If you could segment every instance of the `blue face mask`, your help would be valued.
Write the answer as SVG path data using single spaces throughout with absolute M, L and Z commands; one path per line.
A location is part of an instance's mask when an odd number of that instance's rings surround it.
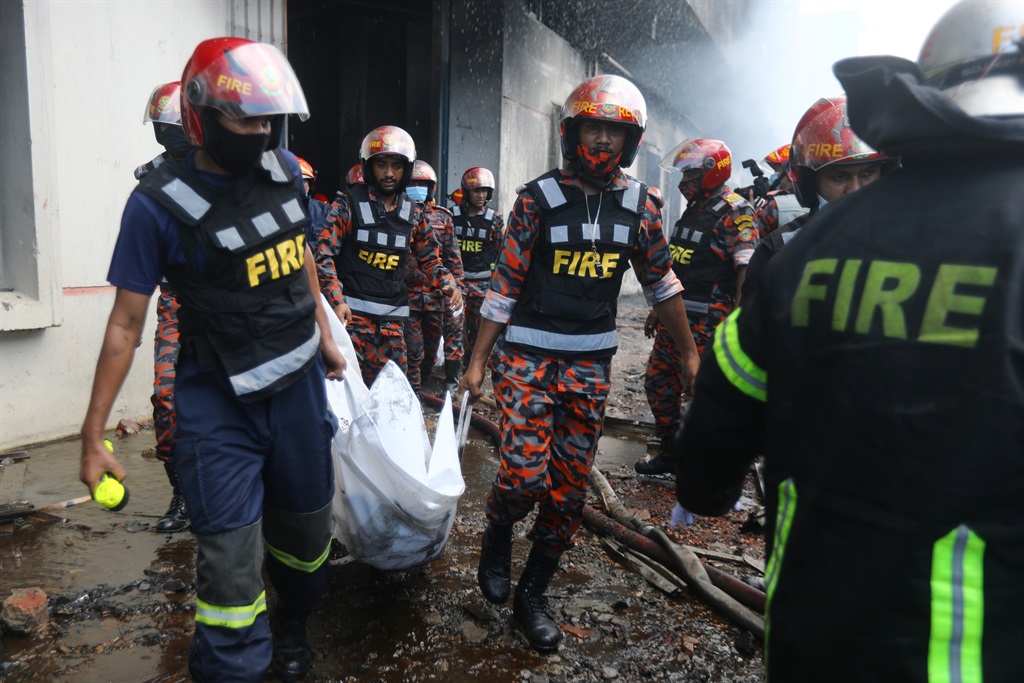
M 406 188 L 406 194 L 415 201 L 424 202 L 427 198 L 427 188 L 423 186 L 410 186 Z

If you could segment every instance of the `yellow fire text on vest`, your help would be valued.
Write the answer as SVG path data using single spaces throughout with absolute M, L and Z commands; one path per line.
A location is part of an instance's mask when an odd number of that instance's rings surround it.
M 396 254 L 390 254 L 365 250 L 359 250 L 359 258 L 367 263 L 372 267 L 387 271 L 396 270 L 399 266 L 400 260 L 400 256 Z
M 688 265 L 694 252 L 694 249 L 685 248 L 675 245 L 670 244 L 669 247 L 671 256 L 675 264 Z
M 290 274 L 303 268 L 305 247 L 304 242 L 304 236 L 300 234 L 296 237 L 287 239 L 246 259 L 246 266 L 250 287 L 254 288 L 265 283 Z
M 878 319 L 882 337 L 973 348 L 977 344 L 979 333 L 976 320 L 984 311 L 987 296 L 997 276 L 997 268 L 971 265 L 940 264 L 930 282 L 922 282 L 922 269 L 915 263 L 830 258 L 813 260 L 806 264 L 791 306 L 791 322 L 794 327 L 809 327 L 814 322 L 828 320 L 833 331 L 843 333 L 852 333 L 869 336 Z M 923 306 L 907 304 L 912 298 L 924 293 L 923 283 L 928 293 Z
M 459 240 L 460 250 L 464 252 L 478 252 L 482 251 L 483 243 L 477 240 Z
M 586 251 L 578 252 L 563 250 L 555 250 L 554 255 L 553 273 L 558 274 L 565 274 L 582 277 L 591 277 L 596 278 L 601 277 L 610 278 L 615 274 L 620 254 L 614 253 L 606 253 L 600 254 L 593 251 Z M 600 261 L 600 270 L 596 265 Z

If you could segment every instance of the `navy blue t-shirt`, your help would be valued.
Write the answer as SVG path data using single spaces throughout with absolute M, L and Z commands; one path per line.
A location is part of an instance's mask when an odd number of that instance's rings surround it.
M 177 219 L 153 198 L 135 189 L 128 199 L 122 217 L 119 233 L 108 272 L 107 281 L 112 285 L 138 294 L 151 295 L 163 277 L 164 270 L 169 266 L 186 264 L 185 256 L 180 245 Z M 185 161 L 201 180 L 216 188 L 227 187 L 238 181 L 235 176 L 221 175 L 200 171 L 194 167 L 194 151 L 188 154 Z M 301 193 L 301 173 L 296 157 L 286 150 L 282 150 Z

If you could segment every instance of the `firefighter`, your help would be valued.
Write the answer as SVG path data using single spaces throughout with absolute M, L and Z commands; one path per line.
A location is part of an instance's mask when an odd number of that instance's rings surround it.
M 686 378 L 695 377 L 699 363 L 661 223 L 660 202 L 642 183 L 621 171 L 635 160 L 647 119 L 645 102 L 639 90 L 625 78 L 601 74 L 583 82 L 565 99 L 560 128 L 564 165 L 522 186 L 510 216 L 503 245 L 481 312 L 481 329 L 459 391 L 469 390 L 474 401 L 482 395 L 481 382 L 493 349 L 493 384 L 501 425 L 500 465 L 488 497 L 478 579 L 484 597 L 495 604 L 508 600 L 514 525 L 539 507 L 529 538 L 533 545 L 515 591 L 513 615 L 532 647 L 541 652 L 554 652 L 563 636 L 548 611 L 545 592 L 581 521 L 609 389 L 611 359 L 616 350 L 616 302 L 623 275 L 631 263 L 646 295 L 683 350 Z
M 178 294 L 181 348 L 175 381 L 177 419 L 173 457 L 198 547 L 196 621 L 189 657 L 190 672 L 196 681 L 260 681 L 269 665 L 281 680 L 300 681 L 311 665 L 313 655 L 305 634 L 306 619 L 324 595 L 331 530 L 332 466 L 330 447 L 333 425 L 327 405 L 324 376 L 340 379 L 346 363 L 332 340 L 326 311 L 315 297 L 315 269 L 304 239 L 306 224 L 299 168 L 294 156 L 278 149 L 287 113 L 309 116 L 301 86 L 278 48 L 240 38 L 216 38 L 199 44 L 183 70 L 181 108 L 183 128 L 195 150 L 181 160 L 169 159 L 144 177 L 128 199 L 108 278 L 117 289 L 98 362 L 90 403 L 82 429 L 81 480 L 94 491 L 104 472 L 123 480 L 126 472 L 102 442 L 112 405 L 127 374 L 155 285 L 165 276 Z M 261 568 L 265 567 L 276 593 L 273 649 Z
M 346 175 L 345 188 L 347 189 L 356 184 L 362 184 L 365 182 L 363 176 L 361 164 L 357 163 L 350 168 Z
M 303 186 L 306 197 L 307 225 L 307 242 L 312 250 L 323 228 L 326 224 L 327 215 L 329 211 L 329 205 L 314 196 L 317 173 L 310 163 L 303 158 L 297 157 L 303 180 Z
M 847 98 L 843 96 L 820 99 L 805 112 L 795 129 L 790 171 L 794 185 L 794 197 L 808 211 L 760 239 L 749 262 L 741 296 L 745 299 L 753 297 L 757 290 L 759 272 L 775 254 L 796 235 L 818 209 L 875 181 L 895 166 L 894 162 L 874 150 L 856 135 L 850 127 L 847 115 Z
M 808 212 L 808 209 L 800 204 L 795 195 L 793 181 L 790 176 L 792 144 L 788 143 L 772 151 L 764 160 L 773 169 L 773 174 L 769 180 L 769 187 L 775 188 L 769 191 L 765 201 L 755 209 L 755 223 L 762 239 L 781 225 L 785 225 Z
M 165 513 L 157 522 L 154 528 L 159 533 L 173 533 L 188 529 L 188 520 L 184 497 L 181 493 L 173 460 L 173 444 L 175 420 L 174 401 L 174 384 L 175 366 L 180 350 L 177 313 L 178 303 L 173 289 L 163 278 L 159 285 L 156 332 L 154 338 L 154 390 L 151 398 L 156 445 L 156 457 L 163 463 L 172 491 L 171 500 Z M 136 168 L 134 173 L 136 180 L 140 180 L 170 158 L 181 159 L 192 147 L 182 128 L 180 108 L 180 81 L 158 85 L 152 92 L 145 108 L 143 123 L 151 121 L 156 139 L 166 150 L 147 163 Z
M 465 348 L 474 348 L 480 325 L 480 308 L 487 292 L 495 261 L 500 250 L 504 231 L 504 222 L 500 213 L 487 205 L 491 200 L 496 187 L 493 174 L 487 168 L 471 167 L 464 172 L 460 184 L 463 200 L 452 207 L 454 226 L 462 254 L 465 275 L 463 293 L 465 303 Z
M 687 202 L 687 207 L 671 232 L 669 240 L 674 270 L 685 288 L 683 297 L 698 353 L 703 353 L 715 328 L 737 305 L 746 267 L 758 238 L 751 205 L 725 185 L 731 174 L 732 158 L 730 150 L 722 141 L 710 139 L 694 139 L 683 142 L 664 157 L 661 164 L 663 169 L 683 174 L 678 189 Z M 645 391 L 655 422 L 655 432 L 662 445 L 661 451 L 652 459 L 635 463 L 634 469 L 640 474 L 664 474 L 674 471 L 674 462 L 664 451 L 664 445 L 678 426 L 683 407 L 682 395 L 693 391 L 680 372 L 679 351 L 668 331 L 659 322 L 657 312 L 652 311 L 645 323 L 645 334 L 655 339 L 645 374 Z
M 451 393 L 454 400 L 463 353 L 463 331 L 464 309 L 453 311 L 448 308 L 441 292 L 430 288 L 424 272 L 410 261 L 406 280 L 409 290 L 410 313 L 405 325 L 405 336 L 408 354 L 407 376 L 414 390 L 418 391 L 431 373 L 442 336 L 444 341 L 444 366 L 445 370 L 444 391 Z M 432 230 L 439 243 L 442 263 L 461 288 L 463 273 L 461 254 L 449 210 L 436 204 L 434 200 L 437 181 L 436 173 L 427 162 L 417 159 L 414 164 L 412 180 L 406 192 L 414 200 L 423 203 Z
M 765 455 L 773 545 L 767 566 L 768 632 L 765 653 L 769 680 L 891 681 L 1024 681 L 1020 609 L 1024 602 L 1024 219 L 1024 65 L 1021 35 L 1024 1 L 959 3 L 947 11 L 930 32 L 916 63 L 895 56 L 842 59 L 832 69 L 847 93 L 850 123 L 868 145 L 902 162 L 901 168 L 838 203 L 830 204 L 765 269 L 759 293 L 721 324 L 702 368 L 678 449 L 677 496 L 683 507 L 699 514 L 723 515 L 738 498 L 750 462 L 759 452 Z
M 405 190 L 412 178 L 416 152 L 414 142 L 407 132 L 397 126 L 381 126 L 368 133 L 360 145 L 360 160 L 365 183 L 356 183 L 339 193 L 331 207 L 327 223 L 317 243 L 316 259 L 321 290 L 339 318 L 346 326 L 359 360 L 364 381 L 368 387 L 389 359 L 395 362 L 403 372 L 407 372 L 407 354 L 403 324 L 410 314 L 405 263 L 411 253 L 432 289 L 440 290 L 451 308 L 458 309 L 463 304 L 456 281 L 441 263 L 438 242 L 430 226 L 424 206 L 408 197 Z

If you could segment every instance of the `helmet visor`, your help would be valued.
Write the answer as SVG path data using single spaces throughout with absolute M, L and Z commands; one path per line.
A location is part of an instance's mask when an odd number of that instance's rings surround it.
M 309 118 L 308 106 L 299 82 L 290 64 L 277 47 L 263 43 L 248 43 L 225 52 L 188 83 L 186 95 L 193 106 L 214 108 L 235 120 L 255 116 L 285 114 L 297 114 L 302 121 Z
M 148 122 L 175 125 L 182 125 L 180 105 L 180 88 L 178 82 L 158 85 L 151 94 L 144 113 L 143 124 Z
M 659 167 L 667 172 L 683 173 L 689 170 L 704 170 L 703 161 L 707 156 L 706 152 L 691 140 L 687 140 L 680 143 L 664 156 L 659 163 Z

